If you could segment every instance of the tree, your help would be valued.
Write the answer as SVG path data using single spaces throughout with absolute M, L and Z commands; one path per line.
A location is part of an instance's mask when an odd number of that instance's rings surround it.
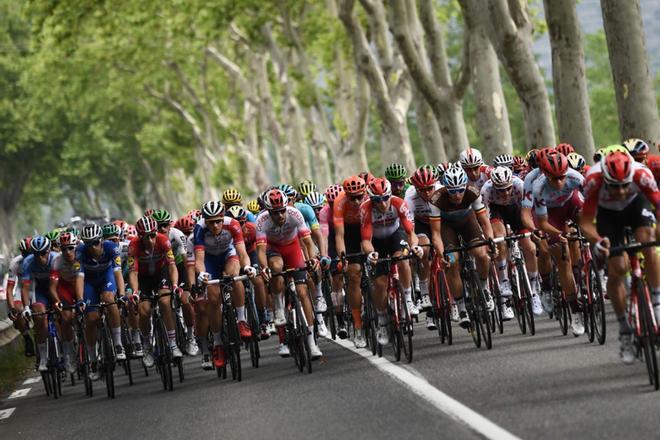
M 604 27 L 615 88 L 621 134 L 624 139 L 634 137 L 656 142 L 660 139 L 660 121 L 654 89 L 645 47 L 645 41 L 639 0 L 620 1 L 614 0 L 601 0 Z

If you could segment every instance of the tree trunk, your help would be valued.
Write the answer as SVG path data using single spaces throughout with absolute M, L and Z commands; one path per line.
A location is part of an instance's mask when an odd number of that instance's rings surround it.
M 441 162 L 446 162 L 447 158 L 445 151 L 443 138 L 436 119 L 432 110 L 424 98 L 418 91 L 415 90 L 413 100 L 418 133 L 421 142 L 425 160 L 426 163 L 430 163 L 436 165 Z
M 634 137 L 656 142 L 660 139 L 660 120 L 658 114 L 657 104 L 647 57 L 639 0 L 601 0 L 604 26 L 613 76 L 618 110 L 620 131 L 623 139 Z
M 465 23 L 465 31 L 470 33 L 469 55 L 472 72 L 471 76 L 476 106 L 476 118 L 477 128 L 485 160 L 489 162 L 498 154 L 512 153 L 512 142 L 508 116 L 508 112 L 500 80 L 498 58 L 488 37 L 488 19 L 483 10 L 483 4 L 478 0 L 459 0 Z
M 555 145 L 555 136 L 551 109 L 544 79 L 533 53 L 532 48 L 532 25 L 529 19 L 526 0 L 489 0 L 491 23 L 488 34 L 502 64 L 515 89 L 521 103 L 527 143 L 526 148 Z
M 582 36 L 576 10 L 576 0 L 544 0 L 545 13 L 546 21 L 548 25 L 552 52 L 552 69 L 555 104 L 555 112 L 558 125 L 559 141 L 572 144 L 580 154 L 588 158 L 592 157 L 594 152 L 594 144 L 589 109 L 589 102 L 587 88 Z

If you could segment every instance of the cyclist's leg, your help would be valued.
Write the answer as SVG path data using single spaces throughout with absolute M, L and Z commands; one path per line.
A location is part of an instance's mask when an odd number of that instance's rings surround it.
M 47 371 L 47 346 L 46 342 L 48 335 L 48 319 L 46 315 L 33 316 L 35 338 L 37 345 L 40 360 L 39 371 Z M 45 312 L 50 302 L 46 293 L 35 289 L 35 301 L 32 303 L 31 308 L 32 312 L 37 313 Z
M 99 314 L 97 308 L 89 306 L 85 308 L 85 343 L 87 347 L 89 357 L 92 364 L 92 373 L 91 375 L 94 379 L 98 377 L 95 370 L 98 356 L 97 347 L 97 332 L 99 321 Z M 97 289 L 94 283 L 85 278 L 84 285 L 84 301 L 88 304 L 96 304 L 100 302 L 100 289 Z

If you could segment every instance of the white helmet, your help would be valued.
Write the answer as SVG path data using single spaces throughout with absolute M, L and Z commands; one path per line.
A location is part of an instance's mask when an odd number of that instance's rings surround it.
M 511 169 L 505 166 L 497 166 L 491 173 L 490 178 L 495 188 L 502 189 L 510 187 L 512 184 L 512 178 L 513 174 Z
M 496 156 L 494 159 L 494 165 L 497 167 L 502 166 L 506 167 L 513 168 L 513 158 L 514 157 L 509 154 L 503 154 Z
M 460 164 L 465 168 L 472 168 L 483 165 L 483 160 L 480 151 L 475 148 L 468 147 L 467 149 L 460 153 L 459 158 Z
M 88 224 L 83 227 L 81 234 L 81 238 L 84 242 L 97 240 L 101 240 L 103 236 L 102 228 L 95 224 Z
M 443 177 L 445 186 L 450 189 L 459 188 L 463 188 L 467 186 L 468 181 L 468 177 L 462 167 L 450 167 L 445 173 Z

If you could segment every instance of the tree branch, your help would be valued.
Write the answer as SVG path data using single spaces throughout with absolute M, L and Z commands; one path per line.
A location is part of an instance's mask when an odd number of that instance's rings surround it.
M 469 54 L 470 50 L 470 34 L 466 29 L 464 32 L 464 41 L 462 51 L 462 59 L 460 69 L 454 87 L 454 94 L 457 99 L 462 100 L 470 83 L 471 77 L 471 63 Z

